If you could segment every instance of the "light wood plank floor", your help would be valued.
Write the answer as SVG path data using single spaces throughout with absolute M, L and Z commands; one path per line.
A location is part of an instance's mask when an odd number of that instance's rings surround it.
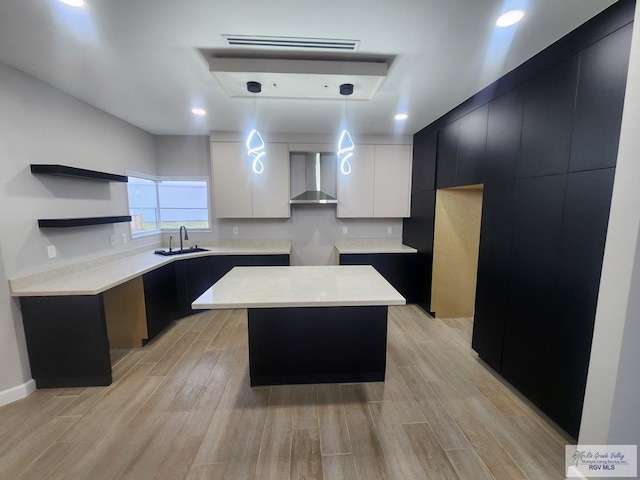
M 209 311 L 175 322 L 162 336 L 143 348 L 112 350 L 114 381 L 110 387 L 44 389 L 0 409 L 0 479 L 173 479 L 327 479 L 369 480 L 378 479 L 562 479 L 565 445 L 571 441 L 556 430 L 480 363 L 470 347 L 471 319 L 433 319 L 414 306 L 390 307 L 386 383 L 326 384 L 249 388 L 246 310 Z

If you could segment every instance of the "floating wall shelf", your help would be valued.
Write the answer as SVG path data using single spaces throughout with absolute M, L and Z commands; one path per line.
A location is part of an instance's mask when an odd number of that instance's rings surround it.
M 49 164 L 31 164 L 31 174 L 40 174 L 69 177 L 81 179 L 110 182 L 128 182 L 128 178 L 127 176 L 108 173 L 61 165 Z
M 81 218 L 55 219 L 39 219 L 38 224 L 39 228 L 63 228 L 96 225 L 126 222 L 131 222 L 131 215 L 125 215 L 123 216 L 91 217 Z

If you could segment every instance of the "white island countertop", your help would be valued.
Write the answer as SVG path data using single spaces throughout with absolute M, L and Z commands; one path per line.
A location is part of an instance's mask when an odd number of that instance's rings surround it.
M 405 305 L 407 300 L 371 266 L 367 265 L 352 266 L 235 267 L 192 303 L 192 308 L 197 309 L 306 307 Z

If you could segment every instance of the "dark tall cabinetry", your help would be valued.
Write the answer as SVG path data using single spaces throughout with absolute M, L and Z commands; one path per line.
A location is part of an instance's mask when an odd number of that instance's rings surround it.
M 472 347 L 486 363 L 499 372 L 570 434 L 577 438 L 582 409 L 616 161 L 632 29 L 634 1 L 621 1 L 415 135 L 412 217 L 404 222 L 404 243 L 432 255 L 434 191 L 430 178 L 434 176 L 436 188 L 484 183 L 484 193 Z M 431 256 L 422 290 L 430 287 Z M 419 303 L 428 310 L 429 296 L 425 295 Z M 424 151 L 437 152 L 429 157 Z
M 433 247 L 435 208 L 436 161 L 438 140 L 438 131 L 425 134 L 420 132 L 414 136 L 412 183 L 411 216 L 404 220 L 403 233 L 403 242 L 417 249 L 416 263 L 414 267 L 415 279 L 418 283 L 414 289 L 415 295 L 415 302 L 428 312 L 430 308 L 431 288 L 431 274 L 433 259 Z

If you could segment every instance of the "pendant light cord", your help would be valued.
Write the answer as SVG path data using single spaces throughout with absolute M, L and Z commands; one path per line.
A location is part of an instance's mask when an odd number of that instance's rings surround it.
M 253 96 L 253 106 L 254 124 L 254 128 L 256 128 L 257 124 L 257 113 L 256 98 L 256 94 L 254 91 Z

